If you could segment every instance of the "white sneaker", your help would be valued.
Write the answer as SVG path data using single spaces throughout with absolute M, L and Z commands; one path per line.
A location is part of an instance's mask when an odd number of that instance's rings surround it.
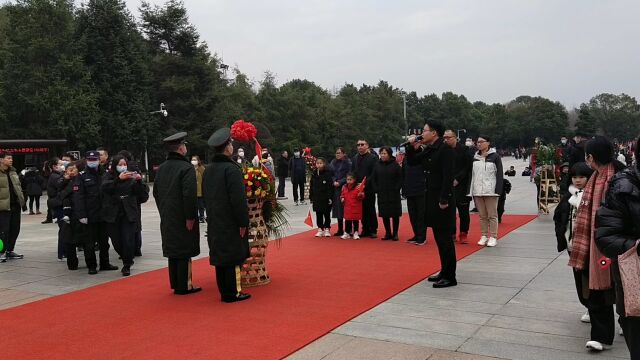
M 481 246 L 485 246 L 487 244 L 488 240 L 489 239 L 485 236 L 482 236 L 478 242 L 477 244 Z
M 497 239 L 493 237 L 491 237 L 488 239 L 487 246 L 490 247 L 495 247 L 497 244 Z
M 586 348 L 592 351 L 602 351 L 611 347 L 610 345 L 606 345 L 601 343 L 600 342 L 591 340 L 592 341 L 588 341 L 585 346 Z
M 580 319 L 581 322 L 586 323 L 590 323 L 590 316 L 588 311 L 586 311 L 585 314 L 582 315 Z
M 327 237 L 331 237 L 331 234 L 329 229 L 328 229 L 324 231 L 324 235 L 322 236 Z
M 324 234 L 324 230 L 322 229 L 318 229 L 318 231 L 315 236 L 316 237 L 322 237 Z
M 302 205 L 306 205 L 306 201 L 303 200 L 302 202 L 301 200 L 299 204 Z
M 358 233 L 359 232 L 354 232 L 353 237 L 353 239 L 357 239 L 356 240 L 360 239 L 360 237 Z
M 299 204 L 298 200 L 297 202 L 296 200 L 294 203 L 295 206 L 298 206 Z
M 350 239 L 351 237 L 349 234 L 345 233 L 341 236 L 341 239 Z

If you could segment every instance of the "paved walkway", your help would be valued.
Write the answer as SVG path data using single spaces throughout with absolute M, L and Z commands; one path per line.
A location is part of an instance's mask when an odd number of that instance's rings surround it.
M 597 355 L 584 352 L 584 343 L 588 340 L 589 326 L 578 321 L 583 309 L 577 300 L 566 253 L 556 253 L 552 219 L 548 216 L 543 216 L 502 239 L 497 247 L 484 249 L 460 261 L 458 267 L 458 287 L 445 289 L 433 289 L 429 283 L 421 282 L 340 327 L 289 357 L 295 359 L 484 359 L 492 357 L 510 359 L 584 359 L 592 355 L 600 359 L 626 359 L 628 354 L 622 338 L 617 336 L 613 349 Z M 71 273 L 56 257 L 57 225 L 41 225 L 42 217 L 25 215 L 17 249 L 25 255 L 25 259 L 0 264 L 0 310 L 122 278 L 119 272 L 107 272 L 92 276 L 87 275 L 85 267 Z M 143 257 L 137 259 L 132 270 L 134 274 L 166 267 L 166 261 L 161 255 L 158 213 L 152 200 L 143 206 Z M 524 177 L 508 178 L 514 185 L 507 201 L 507 214 L 536 214 L 535 187 Z M 303 222 L 309 207 L 293 205 L 292 200 L 286 200 L 291 224 L 288 234 L 309 230 Z M 523 162 L 507 158 L 504 166 L 515 165 L 519 173 L 524 166 Z M 121 265 L 113 250 L 110 256 L 114 264 Z M 202 236 L 203 258 L 209 248 Z

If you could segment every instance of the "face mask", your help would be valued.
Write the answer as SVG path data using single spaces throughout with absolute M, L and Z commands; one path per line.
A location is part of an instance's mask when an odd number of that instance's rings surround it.
M 63 165 L 66 169 L 66 167 L 70 162 L 66 160 L 61 161 L 63 162 Z
M 466 141 L 465 144 L 468 148 L 469 147 L 473 146 L 473 142 L 471 141 Z
M 562 139 L 561 142 L 563 145 L 566 145 L 567 141 L 566 139 Z
M 197 164 L 198 166 L 198 161 L 197 160 L 193 160 L 191 161 L 192 165 L 196 166 Z
M 300 152 L 294 152 L 294 156 L 299 157 L 300 156 Z
M 240 157 L 244 157 L 244 151 L 238 151 L 238 156 Z
M 94 169 L 98 168 L 99 164 L 99 161 L 87 161 L 87 166 L 92 169 Z
M 127 166 L 125 165 L 123 166 L 117 166 L 117 168 L 116 168 L 118 172 L 118 173 L 122 173 L 127 171 Z

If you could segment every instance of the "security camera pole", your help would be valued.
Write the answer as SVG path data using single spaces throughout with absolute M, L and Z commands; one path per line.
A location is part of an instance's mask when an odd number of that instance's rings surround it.
M 149 171 L 148 152 L 147 148 L 148 138 L 148 130 L 145 130 L 145 167 L 147 171 L 147 179 L 145 180 L 149 181 Z M 165 103 L 160 103 L 160 110 L 152 111 L 149 114 L 151 115 L 160 114 L 165 117 L 168 117 L 168 113 L 164 104 Z

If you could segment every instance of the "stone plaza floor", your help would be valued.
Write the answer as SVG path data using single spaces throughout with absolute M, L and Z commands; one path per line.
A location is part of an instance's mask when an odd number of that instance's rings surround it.
M 589 336 L 590 325 L 579 322 L 584 310 L 578 301 L 566 252 L 557 253 L 551 214 L 542 216 L 504 237 L 495 248 L 485 248 L 458 262 L 458 287 L 434 290 L 429 282 L 423 281 L 346 323 L 290 356 L 289 359 L 493 359 L 628 359 L 629 355 L 623 338 L 617 335 L 612 349 L 598 354 L 590 354 L 583 348 Z M 122 279 L 120 272 L 106 272 L 89 277 L 81 255 L 79 271 L 68 271 L 65 263 L 56 260 L 57 225 L 40 223 L 45 216 L 23 215 L 22 228 L 16 251 L 25 255 L 24 259 L 0 263 L 0 310 L 111 281 Z M 137 258 L 131 275 L 166 267 L 166 259 L 162 257 L 157 210 L 152 198 L 143 207 L 143 257 Z M 504 167 L 515 165 L 519 176 L 509 178 L 514 187 L 507 199 L 506 214 L 536 214 L 535 185 L 520 174 L 526 163 L 512 158 L 504 158 Z M 291 194 L 291 184 L 286 184 L 290 199 L 283 201 L 289 210 L 290 229 L 288 235 L 310 230 L 303 222 L 309 206 L 294 206 Z M 209 254 L 206 239 L 202 236 L 202 258 Z M 122 266 L 116 254 L 111 249 L 111 263 Z M 477 246 L 473 238 L 468 246 Z M 201 236 L 206 227 L 201 224 Z

